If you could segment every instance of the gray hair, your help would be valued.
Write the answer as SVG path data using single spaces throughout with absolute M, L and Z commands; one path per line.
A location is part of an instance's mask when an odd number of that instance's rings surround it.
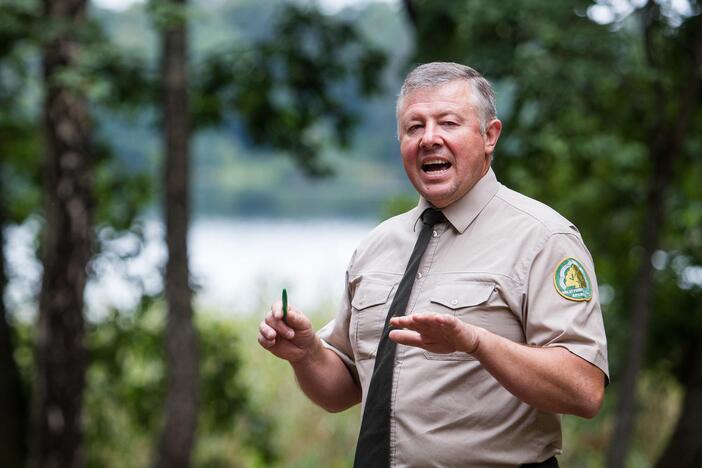
M 471 87 L 470 100 L 478 115 L 481 133 L 485 133 L 488 123 L 496 117 L 495 95 L 491 85 L 481 74 L 472 68 L 464 65 L 451 62 L 432 62 L 417 66 L 406 77 L 399 93 L 396 106 L 396 116 L 399 130 L 399 113 L 404 97 L 412 91 L 417 89 L 438 87 L 457 80 L 466 81 Z

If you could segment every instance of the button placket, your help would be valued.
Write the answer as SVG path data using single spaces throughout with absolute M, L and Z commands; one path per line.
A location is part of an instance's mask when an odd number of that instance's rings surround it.
M 439 238 L 445 230 L 445 225 L 442 223 L 436 225 L 432 233 L 432 238 L 430 238 L 428 246 L 422 259 L 417 273 L 415 276 L 415 282 L 411 294 L 407 309 L 407 313 L 408 315 L 412 313 L 416 305 L 417 300 L 421 293 L 425 280 L 431 269 L 438 246 Z

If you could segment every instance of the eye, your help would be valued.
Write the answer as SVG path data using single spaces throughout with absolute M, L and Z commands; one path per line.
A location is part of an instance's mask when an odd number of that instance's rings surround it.
M 459 125 L 456 121 L 448 120 L 450 121 L 445 121 L 441 122 L 441 125 L 445 127 L 455 127 Z
M 423 127 L 421 124 L 411 124 L 406 128 L 406 132 L 410 134 L 415 133 L 415 132 Z

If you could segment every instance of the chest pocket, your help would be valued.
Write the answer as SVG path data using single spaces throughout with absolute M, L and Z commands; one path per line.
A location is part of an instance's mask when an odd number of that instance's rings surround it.
M 375 357 L 378 344 L 381 337 L 385 321 L 390 304 L 389 300 L 394 284 L 375 281 L 370 281 L 366 279 L 359 286 L 352 300 L 352 313 L 350 327 L 350 338 L 356 349 L 358 360 L 367 359 Z
M 430 312 L 436 313 L 451 314 L 465 322 L 478 326 L 484 327 L 487 320 L 488 311 L 486 307 L 478 307 L 487 303 L 494 290 L 495 286 L 493 282 L 467 282 L 463 281 L 438 286 L 430 293 Z M 436 360 L 450 360 L 454 361 L 475 360 L 472 356 L 463 352 L 457 352 L 442 354 L 425 351 L 424 354 L 427 359 Z

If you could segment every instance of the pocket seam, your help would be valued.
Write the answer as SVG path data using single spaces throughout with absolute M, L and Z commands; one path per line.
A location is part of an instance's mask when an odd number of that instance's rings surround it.
M 380 282 L 370 282 L 366 285 L 361 285 L 351 302 L 351 306 L 358 311 L 382 304 L 387 303 L 390 295 L 395 284 Z M 370 286 L 379 286 L 382 288 L 374 288 Z M 372 296 L 367 298 L 366 294 L 370 294 Z M 359 298 L 357 297 L 361 294 L 365 294 Z M 369 290 L 367 292 L 363 290 Z
M 458 309 L 480 305 L 487 301 L 492 294 L 495 288 L 495 283 L 491 282 L 466 282 L 463 287 L 456 285 L 438 287 L 435 292 L 431 295 L 430 302 L 446 307 L 454 311 Z
M 354 317 L 354 325 L 353 329 L 355 346 L 358 354 L 357 360 L 371 359 L 375 358 L 375 349 L 371 351 L 363 351 L 361 344 L 362 341 L 359 336 L 359 328 L 363 317 L 367 315 L 364 311 L 373 307 L 383 307 L 387 313 L 387 308 L 383 306 L 388 303 L 388 301 L 396 284 L 379 281 L 367 281 L 365 285 L 362 283 L 351 302 L 352 314 Z M 366 296 L 357 299 L 358 294 L 371 294 L 372 296 L 366 299 Z M 381 334 L 385 319 L 385 315 L 383 315 L 381 323 Z M 371 321 L 366 318 L 366 323 Z M 369 290 L 364 293 L 364 289 Z

